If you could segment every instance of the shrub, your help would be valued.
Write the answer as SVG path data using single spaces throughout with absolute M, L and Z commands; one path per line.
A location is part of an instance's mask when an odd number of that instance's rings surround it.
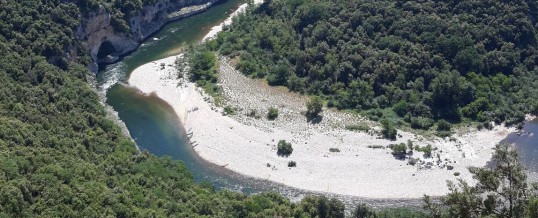
M 296 162 L 294 161 L 289 161 L 288 163 L 288 167 L 296 167 Z
M 493 128 L 493 124 L 492 126 L 491 122 L 484 122 L 483 125 L 484 128 L 488 130 L 492 130 Z
M 277 154 L 281 156 L 289 156 L 293 151 L 292 144 L 287 142 L 284 140 L 280 140 L 277 145 Z
M 383 209 L 377 212 L 375 216 L 370 216 L 368 217 L 387 218 L 425 218 L 430 217 L 429 214 L 426 214 L 421 211 L 416 211 L 411 209 L 405 208 L 386 208 L 388 209 Z
M 320 115 L 318 114 L 322 111 L 323 103 L 320 97 L 316 96 L 312 96 L 307 102 L 306 104 L 307 112 L 307 116 L 312 117 L 316 117 Z
M 330 148 L 329 151 L 332 152 L 339 152 L 341 151 L 337 148 Z
M 252 109 L 246 114 L 248 117 L 252 117 L 258 119 L 262 117 L 258 114 L 258 113 L 256 109 Z
M 277 108 L 270 107 L 268 110 L 267 117 L 268 120 L 275 120 L 278 116 L 279 113 Z
M 429 143 L 427 146 L 421 147 L 417 145 L 416 147 L 415 145 L 415 149 L 416 151 L 425 152 L 423 153 L 427 156 L 431 156 L 431 155 L 433 149 L 431 145 Z
M 366 205 L 367 204 L 360 204 L 356 206 L 356 207 L 353 211 L 353 217 L 361 217 L 359 218 L 368 217 L 376 217 L 376 214 L 374 210 Z
M 358 131 L 367 132 L 371 129 L 370 128 L 367 124 L 362 123 L 360 124 L 353 124 L 345 126 L 346 129 L 350 131 Z
M 393 125 L 387 119 L 383 119 L 381 122 L 383 128 L 381 134 L 382 132 L 382 136 L 387 139 L 395 140 L 397 135 L 397 131 Z
M 461 174 L 458 172 L 454 172 L 453 176 L 454 175 L 455 176 L 459 176 Z
M 533 196 L 530 198 L 529 205 L 529 206 L 526 213 L 527 213 L 527 217 L 538 217 L 538 196 Z
M 413 158 L 411 158 L 408 160 L 408 164 L 413 166 L 416 165 L 417 161 L 418 163 L 417 159 Z
M 405 143 L 402 143 L 398 144 L 392 144 L 388 146 L 392 149 L 392 154 L 397 157 L 403 157 L 407 152 L 407 145 Z
M 406 115 L 408 107 L 408 103 L 404 100 L 401 100 L 392 107 L 394 108 L 392 108 L 395 113 L 401 117 L 404 117 Z
M 536 102 L 533 107 L 531 111 L 531 113 L 536 114 L 534 115 L 538 115 L 538 102 Z M 538 203 L 538 200 L 537 201 Z
M 442 119 L 437 122 L 437 131 L 451 131 L 451 124 L 445 120 L 443 119 Z
M 420 129 L 427 130 L 432 126 L 434 121 L 432 119 L 420 117 L 413 117 L 415 118 L 411 118 L 411 127 L 415 129 Z
M 226 115 L 235 115 L 236 111 L 235 108 L 232 107 L 228 105 L 229 106 L 225 106 L 224 109 L 225 116 Z
M 407 146 L 410 151 L 412 152 L 414 147 L 413 144 L 414 143 L 410 140 L 407 141 Z
M 375 149 L 384 149 L 385 147 L 381 145 L 369 145 L 366 147 L 370 148 Z

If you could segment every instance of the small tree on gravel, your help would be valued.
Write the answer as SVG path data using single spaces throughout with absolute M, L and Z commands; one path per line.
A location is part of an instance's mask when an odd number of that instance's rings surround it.
M 399 159 L 404 159 L 406 154 L 407 154 L 407 145 L 405 143 L 402 143 L 398 144 L 394 144 L 390 145 L 390 147 L 392 150 L 392 155 Z
M 267 114 L 267 119 L 270 120 L 275 120 L 278 116 L 278 109 L 276 108 L 270 107 Z
M 296 167 L 296 162 L 294 161 L 289 161 L 288 163 L 288 167 Z
M 307 102 L 306 104 L 307 110 L 307 116 L 311 117 L 315 117 L 319 116 L 319 113 L 322 112 L 323 103 L 320 97 L 316 96 L 312 96 Z
M 277 154 L 280 156 L 289 156 L 293 151 L 292 144 L 287 142 L 284 140 L 280 140 L 277 145 Z
M 397 132 L 397 131 L 393 124 L 388 121 L 387 119 L 383 119 L 381 122 L 382 126 L 383 127 L 381 132 L 383 137 L 387 139 L 394 140 L 396 140 Z

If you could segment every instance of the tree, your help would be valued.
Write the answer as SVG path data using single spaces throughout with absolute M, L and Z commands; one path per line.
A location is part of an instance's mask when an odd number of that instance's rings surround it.
M 382 136 L 387 139 L 394 140 L 395 140 L 397 135 L 397 131 L 392 123 L 390 123 L 387 119 L 383 119 L 381 122 L 382 126 Z
M 494 169 L 480 168 L 471 168 L 470 171 L 474 174 L 474 178 L 478 180 L 477 189 L 479 193 L 487 194 L 487 196 L 482 209 L 483 215 L 494 215 L 502 217 L 522 217 L 528 203 L 530 192 L 527 181 L 527 175 L 522 165 L 519 161 L 517 152 L 507 144 L 500 144 L 495 147 L 492 161 L 495 165 Z
M 298 205 L 295 213 L 295 217 L 304 217 L 337 218 L 341 218 L 345 217 L 345 205 L 339 200 L 334 198 L 330 199 L 324 196 L 319 197 L 313 196 L 306 196 Z
M 530 198 L 529 205 L 527 211 L 525 215 L 528 217 L 538 217 L 538 196 L 533 196 Z
M 306 104 L 307 110 L 307 116 L 310 117 L 318 117 L 320 112 L 322 111 L 323 103 L 320 97 L 316 96 L 312 96 L 307 102 Z
M 492 168 L 479 168 L 473 167 L 469 169 L 473 176 L 477 181 L 476 186 L 471 186 L 466 182 L 460 179 L 458 183 L 448 182 L 450 192 L 447 196 L 442 198 L 442 204 L 448 211 L 448 216 L 455 217 L 523 217 L 527 214 L 536 214 L 529 209 L 536 207 L 536 193 L 532 193 L 528 186 L 526 173 L 518 158 L 516 151 L 507 144 L 498 144 L 494 150 L 492 161 L 495 166 Z M 429 208 L 431 208 L 431 202 L 428 202 Z
M 392 151 L 392 155 L 399 159 L 403 159 L 404 157 L 407 153 L 407 145 L 405 143 L 402 143 L 398 144 L 394 144 L 390 145 L 390 147 Z
M 437 122 L 437 131 L 451 131 L 451 127 L 450 123 L 443 119 L 442 119 Z
M 270 107 L 268 111 L 267 116 L 266 116 L 268 120 L 275 120 L 278 116 L 278 109 L 276 108 Z
M 394 108 L 392 108 L 395 113 L 401 117 L 404 117 L 406 114 L 408 110 L 408 104 L 405 100 L 401 100 L 392 107 Z
M 374 210 L 366 205 L 367 204 L 360 204 L 356 206 L 357 207 L 353 210 L 352 217 L 355 218 L 372 218 L 376 217 L 376 214 Z
M 292 144 L 287 142 L 284 140 L 280 140 L 277 145 L 277 154 L 280 156 L 289 156 L 293 151 Z
M 296 167 L 296 162 L 294 161 L 289 161 L 288 163 L 288 167 Z

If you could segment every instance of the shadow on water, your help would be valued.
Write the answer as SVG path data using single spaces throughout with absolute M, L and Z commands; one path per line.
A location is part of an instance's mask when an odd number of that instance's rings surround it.
M 293 200 L 297 200 L 308 194 L 322 194 L 340 199 L 351 209 L 350 205 L 366 202 L 374 207 L 409 207 L 418 208 L 422 204 L 422 199 L 370 199 L 341 195 L 335 195 L 324 193 L 311 192 L 285 186 L 281 184 L 245 176 L 233 172 L 223 167 L 210 164 L 199 157 L 188 142 L 183 127 L 173 110 L 168 104 L 157 97 L 144 95 L 132 88 L 122 85 L 127 79 L 132 71 L 137 67 L 146 63 L 179 53 L 182 48 L 190 43 L 196 43 L 214 26 L 221 22 L 243 2 L 240 0 L 228 0 L 209 9 L 203 13 L 168 24 L 160 31 L 149 38 L 135 51 L 124 57 L 120 62 L 106 66 L 97 76 L 99 88 L 106 93 L 107 97 L 106 103 L 113 107 L 118 113 L 119 118 L 125 123 L 132 137 L 140 148 L 158 156 L 168 156 L 183 161 L 197 182 L 208 180 L 218 189 L 224 188 L 237 191 L 241 191 L 249 194 L 261 192 L 275 191 Z

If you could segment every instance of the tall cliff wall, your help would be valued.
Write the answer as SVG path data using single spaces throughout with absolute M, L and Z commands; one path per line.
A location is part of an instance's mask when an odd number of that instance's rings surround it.
M 84 41 L 87 48 L 93 61 L 89 68 L 96 73 L 98 63 L 112 63 L 118 60 L 120 56 L 136 49 L 141 42 L 147 37 L 158 30 L 168 22 L 182 18 L 205 10 L 220 0 L 157 0 L 154 4 L 146 5 L 134 16 L 127 21 L 130 28 L 130 32 L 122 32 L 115 29 L 111 22 L 112 18 L 110 12 L 101 7 L 98 11 L 92 12 L 82 20 L 77 32 L 77 36 Z

